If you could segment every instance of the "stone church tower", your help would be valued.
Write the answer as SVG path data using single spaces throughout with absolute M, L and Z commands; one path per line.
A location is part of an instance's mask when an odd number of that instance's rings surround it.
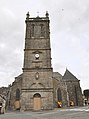
M 27 17 L 25 23 L 26 21 L 26 32 L 25 41 L 24 58 L 23 76 L 22 85 L 21 104 L 21 109 L 24 110 L 30 110 L 35 109 L 33 110 L 46 109 L 53 109 L 53 86 L 52 73 L 53 71 L 51 65 L 51 53 L 50 42 L 50 38 L 49 19 L 49 15 L 46 11 L 46 17 L 41 17 L 41 19 L 38 15 L 36 18 L 30 18 L 29 12 L 28 14 L 27 12 Z

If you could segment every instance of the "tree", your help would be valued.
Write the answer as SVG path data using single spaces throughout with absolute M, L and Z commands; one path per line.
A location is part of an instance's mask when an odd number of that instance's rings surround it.
M 85 99 L 86 97 L 88 101 L 89 95 L 89 89 L 87 89 L 83 91 L 83 93 L 85 97 Z

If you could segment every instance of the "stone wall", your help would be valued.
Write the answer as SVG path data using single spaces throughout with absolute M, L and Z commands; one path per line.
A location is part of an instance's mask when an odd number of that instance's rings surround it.
M 9 108 L 14 109 L 15 109 L 15 105 L 16 97 L 16 90 L 19 89 L 20 91 L 20 95 L 21 95 L 22 81 L 22 75 L 24 74 L 19 75 L 19 76 L 15 78 L 15 80 L 12 84 L 10 89 L 10 93 L 9 104 Z
M 22 94 L 23 98 L 22 99 L 22 105 L 21 109 L 24 110 L 34 110 L 34 106 L 33 108 L 34 104 L 34 95 L 37 93 L 41 95 L 41 110 L 47 109 L 45 110 L 49 109 L 53 109 L 53 94 L 52 90 L 47 90 L 43 89 L 45 90 L 39 89 L 41 90 L 36 90 L 34 93 L 34 90 L 30 90 L 26 92 L 25 90 Z
M 73 101 L 75 107 L 76 106 L 82 106 L 83 102 L 82 101 L 82 93 L 80 85 L 78 80 L 76 81 L 66 81 L 67 88 L 69 101 Z

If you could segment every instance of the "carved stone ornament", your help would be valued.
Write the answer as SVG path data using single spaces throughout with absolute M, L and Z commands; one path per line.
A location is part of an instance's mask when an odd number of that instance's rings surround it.
M 40 79 L 39 78 L 39 73 L 37 71 L 35 75 L 36 80 Z

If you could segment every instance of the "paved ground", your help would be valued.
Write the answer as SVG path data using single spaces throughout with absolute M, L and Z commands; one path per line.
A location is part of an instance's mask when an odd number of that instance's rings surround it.
M 10 112 L 3 114 L 5 115 L 0 115 L 0 119 L 89 119 L 89 108 L 87 107 L 83 107 L 79 108 L 67 109 L 57 109 L 50 111 L 44 111 L 40 112 L 42 111 L 38 112 Z

